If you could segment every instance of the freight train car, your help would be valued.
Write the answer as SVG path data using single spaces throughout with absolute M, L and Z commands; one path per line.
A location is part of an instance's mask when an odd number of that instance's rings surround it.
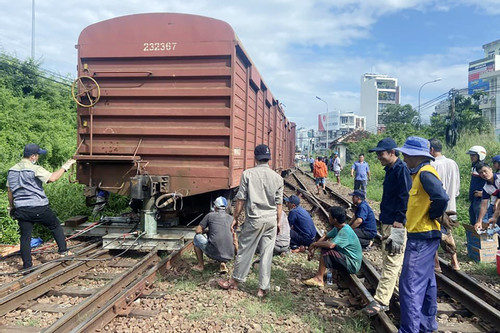
M 254 166 L 253 148 L 262 142 L 270 147 L 272 154 L 271 167 L 280 172 L 293 167 L 295 151 L 295 125 L 286 118 L 281 104 L 273 95 L 230 25 L 220 20 L 195 15 L 162 13 L 123 16 L 94 24 L 82 30 L 76 47 L 78 51 L 78 77 L 73 86 L 73 95 L 78 104 L 78 128 L 77 181 L 86 185 L 86 195 L 92 197 L 100 190 L 127 195 L 140 200 L 156 199 L 150 206 L 167 206 L 159 198 L 169 199 L 171 195 L 180 194 L 184 197 L 237 188 L 244 169 Z

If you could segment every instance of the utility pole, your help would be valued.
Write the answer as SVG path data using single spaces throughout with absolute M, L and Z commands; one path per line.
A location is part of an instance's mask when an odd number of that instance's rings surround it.
M 31 51 L 31 59 L 34 60 L 35 58 L 35 0 L 32 0 L 32 32 Z

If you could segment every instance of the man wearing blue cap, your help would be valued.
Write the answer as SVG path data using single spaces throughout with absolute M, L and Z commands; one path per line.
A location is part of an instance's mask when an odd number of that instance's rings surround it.
M 195 230 L 196 234 L 194 238 L 194 249 L 199 263 L 190 269 L 200 272 L 204 270 L 204 265 L 203 254 L 205 253 L 208 257 L 220 262 L 219 273 L 227 273 L 226 262 L 232 260 L 235 253 L 235 249 L 233 241 L 233 233 L 231 229 L 231 225 L 233 220 L 232 216 L 226 213 L 226 209 L 228 204 L 226 198 L 219 196 L 214 202 L 214 211 L 206 215 Z M 203 234 L 208 228 L 207 237 Z
M 376 220 L 373 212 L 370 206 L 365 200 L 366 195 L 364 191 L 357 189 L 348 195 L 352 196 L 352 201 L 355 207 L 355 213 L 351 220 L 349 224 L 357 236 L 361 244 L 362 248 L 367 248 L 371 243 L 373 239 L 377 234 Z
M 439 246 L 441 238 L 441 227 L 438 219 L 444 214 L 448 201 L 448 196 L 445 191 L 435 168 L 429 164 L 435 158 L 429 153 L 430 145 L 428 140 L 417 136 L 409 136 L 402 147 L 396 149 L 403 154 L 404 159 L 411 171 L 413 182 L 408 203 L 406 228 L 408 233 L 408 237 L 399 284 L 401 312 L 399 333 L 430 332 L 438 329 L 436 318 L 437 308 L 437 288 L 434 270 L 434 256 Z
M 285 198 L 284 201 L 288 209 L 289 209 L 288 220 L 290 227 L 290 246 L 293 252 L 301 252 L 305 250 L 305 247 L 310 245 L 314 241 L 317 232 L 311 216 L 300 204 L 300 198 L 295 195 L 293 195 L 288 198 Z
M 40 156 L 48 152 L 41 148 L 36 144 L 27 144 L 24 149 L 22 160 L 8 170 L 7 182 L 10 216 L 17 220 L 20 227 L 21 234 L 20 241 L 20 250 L 23 263 L 23 270 L 32 267 L 31 248 L 31 237 L 34 223 L 39 223 L 47 227 L 51 231 L 59 249 L 59 254 L 67 254 L 68 251 L 63 230 L 58 219 L 49 206 L 49 202 L 43 188 L 43 184 L 57 181 L 76 161 L 73 159 L 68 160 L 60 169 L 52 173 L 37 164 Z
M 384 138 L 378 142 L 377 146 L 369 150 L 371 152 L 376 152 L 377 158 L 385 170 L 385 176 L 383 184 L 383 193 L 381 202 L 379 219 L 381 223 L 382 245 L 382 269 L 381 274 L 373 301 L 362 310 L 371 317 L 381 311 L 388 311 L 390 302 L 403 262 L 403 256 L 406 240 L 406 232 L 404 228 L 406 221 L 406 215 L 409 192 L 412 182 L 409 169 L 406 165 L 399 157 L 399 152 L 396 151 L 397 145 L 392 138 Z

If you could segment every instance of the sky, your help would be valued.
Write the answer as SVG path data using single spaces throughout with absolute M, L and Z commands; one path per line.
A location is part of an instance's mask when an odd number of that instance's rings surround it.
M 0 51 L 24 60 L 30 57 L 32 40 L 32 1 L 35 1 L 35 59 L 41 62 L 41 68 L 76 78 L 76 44 L 81 31 L 87 26 L 100 21 L 124 15 L 153 12 L 171 12 L 201 15 L 223 20 L 232 26 L 274 96 L 284 104 L 286 116 L 300 127 L 317 128 L 317 114 L 326 111 L 326 104 L 315 98 L 318 96 L 328 103 L 329 111 L 351 112 L 359 113 L 360 81 L 364 73 L 386 74 L 398 79 L 401 90 L 401 104 L 410 104 L 417 109 L 419 88 L 426 82 L 438 78 L 442 80 L 423 86 L 420 96 L 421 104 L 453 89 L 466 88 L 468 63 L 484 57 L 482 45 L 500 39 L 500 0 L 309 0 L 305 1 L 285 0 L 102 0 L 56 0 L 0 0 Z M 428 120 L 433 108 L 422 109 L 422 120 Z

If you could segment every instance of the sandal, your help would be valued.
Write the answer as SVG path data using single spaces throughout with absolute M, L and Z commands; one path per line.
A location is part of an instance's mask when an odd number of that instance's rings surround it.
M 230 282 L 230 280 L 218 280 L 217 282 L 220 288 L 225 289 L 223 290 L 228 290 L 232 289 L 233 290 L 237 290 L 238 288 L 238 286 Z
M 324 283 L 322 283 L 317 280 L 314 277 L 304 281 L 302 282 L 307 286 L 316 287 L 320 287 L 320 288 L 324 287 Z
M 228 269 L 225 263 L 221 262 L 219 266 L 219 274 L 227 274 L 229 270 Z
M 375 300 L 373 300 L 370 304 L 365 307 L 362 311 L 370 317 L 371 317 L 377 314 L 382 311 L 384 311 L 384 312 L 389 310 L 389 306 L 383 305 L 379 303 Z
M 197 265 L 196 266 L 192 266 L 191 269 L 192 270 L 198 272 L 203 272 L 204 270 L 204 268 Z
M 257 293 L 257 297 L 259 298 L 263 298 L 264 297 L 268 294 L 268 290 L 265 290 L 259 289 Z

